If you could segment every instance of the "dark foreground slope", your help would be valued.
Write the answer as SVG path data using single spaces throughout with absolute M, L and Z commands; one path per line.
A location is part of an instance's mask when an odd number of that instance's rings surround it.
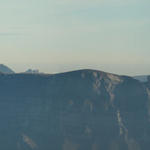
M 90 70 L 82 70 L 61 74 L 51 75 L 29 74 L 12 74 L 10 75 L 0 74 L 0 150 L 146 150 L 150 149 L 150 124 L 149 119 L 150 111 L 149 107 L 150 105 L 148 95 L 150 95 L 149 89 L 150 85 L 149 83 L 141 83 L 138 81 L 129 77 L 113 75 L 102 72 Z

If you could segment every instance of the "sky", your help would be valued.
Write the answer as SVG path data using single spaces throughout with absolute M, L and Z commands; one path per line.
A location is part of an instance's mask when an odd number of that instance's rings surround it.
M 133 75 L 150 74 L 150 1 L 148 0 L 12 0 L 0 0 L 0 63 L 7 65 L 17 72 L 21 72 L 30 68 L 34 69 L 38 69 L 42 72 L 52 73 L 87 68 L 92 69 L 96 69 L 119 74 Z

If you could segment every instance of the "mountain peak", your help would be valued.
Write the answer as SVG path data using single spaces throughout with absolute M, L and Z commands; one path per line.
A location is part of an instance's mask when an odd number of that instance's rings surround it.
M 3 73 L 9 74 L 14 73 L 14 71 L 5 65 L 4 64 L 0 64 L 0 72 Z

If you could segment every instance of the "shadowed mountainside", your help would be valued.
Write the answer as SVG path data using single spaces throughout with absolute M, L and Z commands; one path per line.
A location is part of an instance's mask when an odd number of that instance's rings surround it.
M 130 77 L 115 75 L 99 71 L 91 70 L 80 70 L 64 73 L 51 75 L 37 74 L 0 74 L 0 121 L 1 119 L 0 128 L 0 149 L 5 150 L 76 150 L 148 150 L 150 146 L 150 124 L 149 120 L 150 114 L 150 82 L 142 83 Z

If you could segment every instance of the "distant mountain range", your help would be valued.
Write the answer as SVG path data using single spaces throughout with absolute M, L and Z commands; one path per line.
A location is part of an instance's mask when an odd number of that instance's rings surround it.
M 4 64 L 0 64 L 0 73 L 10 74 L 15 73 L 14 71 L 5 65 Z M 35 74 L 39 74 L 40 73 L 38 69 L 29 69 L 23 73 Z
M 29 69 L 24 73 L 28 73 L 37 74 L 39 73 L 39 70 L 38 69 L 32 70 L 34 69 Z
M 79 70 L 75 71 L 51 75 L 47 74 L 28 74 L 24 73 L 18 74 L 0 74 L 0 149 L 3 150 L 148 150 L 150 146 L 150 79 L 146 82 L 141 82 L 131 77 L 116 75 L 95 70 Z
M 8 67 L 2 64 L 0 64 L 0 71 L 1 73 L 5 73 L 9 74 L 14 73 L 14 71 Z

